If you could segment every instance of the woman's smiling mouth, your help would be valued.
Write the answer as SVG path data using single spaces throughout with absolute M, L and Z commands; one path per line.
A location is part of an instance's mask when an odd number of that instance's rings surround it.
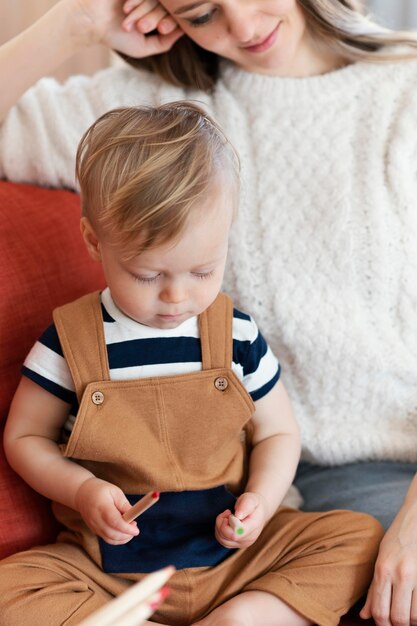
M 272 47 L 276 40 L 280 24 L 280 22 L 274 29 L 266 38 L 255 44 L 243 47 L 244 50 L 253 53 L 260 53 L 265 51 Z

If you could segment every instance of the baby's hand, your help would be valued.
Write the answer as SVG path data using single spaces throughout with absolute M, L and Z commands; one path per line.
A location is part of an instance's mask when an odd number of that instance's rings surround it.
M 123 5 L 123 12 L 127 15 L 123 22 L 123 27 L 128 31 L 135 29 L 144 34 L 156 30 L 164 36 L 175 31 L 178 25 L 173 18 L 157 0 L 126 0 Z
M 92 531 L 107 542 L 114 545 L 124 544 L 140 533 L 135 521 L 128 523 L 121 517 L 131 506 L 125 495 L 117 486 L 97 478 L 93 477 L 83 482 L 79 488 L 76 497 L 76 506 L 85 522 Z
M 215 535 L 220 544 L 228 548 L 245 548 L 253 544 L 259 536 L 263 529 L 266 522 L 266 507 L 263 499 L 258 493 L 246 492 L 237 499 L 235 507 L 234 516 L 242 522 L 243 532 L 241 535 L 233 529 L 229 522 L 229 518 L 231 511 L 227 510 L 217 516 L 215 529 Z

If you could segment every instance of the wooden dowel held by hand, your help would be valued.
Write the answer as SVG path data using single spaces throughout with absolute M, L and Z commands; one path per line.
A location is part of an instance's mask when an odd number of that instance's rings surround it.
M 160 493 L 156 491 L 152 491 L 154 492 L 150 492 L 144 496 L 134 505 L 128 511 L 123 514 L 123 519 L 127 522 L 131 522 L 145 511 L 159 501 Z
M 116 598 L 96 611 L 80 623 L 79 626 L 129 626 L 134 623 L 140 625 L 140 620 L 144 620 L 152 614 L 167 595 L 165 584 L 175 571 L 174 566 L 168 566 L 147 576 Z
M 242 521 L 238 519 L 235 515 L 231 514 L 229 516 L 228 522 L 229 524 L 233 529 L 235 533 L 236 534 L 240 536 L 244 534 L 245 530 Z
M 138 626 L 155 612 L 162 603 L 169 595 L 169 589 L 166 585 L 143 602 L 131 608 L 126 612 L 119 616 L 116 621 L 106 626 Z

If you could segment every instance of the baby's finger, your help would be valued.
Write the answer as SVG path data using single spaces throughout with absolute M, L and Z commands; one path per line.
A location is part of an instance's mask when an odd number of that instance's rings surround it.
M 118 532 L 113 529 L 107 529 L 99 535 L 108 543 L 112 545 L 122 545 L 127 543 L 132 540 L 134 535 L 130 534 L 122 533 Z
M 236 502 L 234 514 L 239 520 L 243 520 L 249 516 L 255 511 L 259 504 L 259 499 L 257 495 L 250 492 L 246 492 L 239 497 Z
M 223 536 L 225 539 L 233 541 L 236 539 L 235 533 L 233 528 L 229 523 L 229 522 L 228 518 L 224 518 L 226 519 L 223 519 L 220 526 L 219 527 L 219 531 Z
M 123 509 L 119 502 L 119 509 L 114 509 L 106 511 L 103 514 L 102 523 L 103 527 L 106 532 L 118 533 L 122 535 L 128 535 L 131 537 L 135 536 L 139 534 L 139 530 L 135 521 L 131 522 L 128 522 L 123 519 L 120 509 L 124 510 Z
M 135 521 L 127 522 L 121 517 L 117 524 L 111 526 L 116 531 L 123 534 L 127 534 L 131 536 L 137 536 L 140 532 L 136 522 Z
M 98 534 L 104 538 L 109 543 L 115 544 L 124 543 L 129 541 L 140 532 L 135 521 L 128 523 L 120 516 L 119 518 L 110 520 L 102 520 L 101 530 Z
M 227 517 L 221 519 L 219 515 L 216 521 L 215 532 L 217 540 L 221 543 L 227 547 L 232 547 L 225 544 L 234 543 L 236 540 L 236 538 L 232 528 L 229 526 Z

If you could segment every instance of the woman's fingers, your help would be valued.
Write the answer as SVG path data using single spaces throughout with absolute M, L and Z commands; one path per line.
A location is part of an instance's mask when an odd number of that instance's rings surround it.
M 126 0 L 123 6 L 123 12 L 127 15 L 131 14 L 134 11 L 139 11 L 142 16 L 152 10 L 155 6 L 159 4 L 158 0 Z
M 417 589 L 415 588 L 414 587 L 412 594 L 411 604 L 410 619 L 410 625 L 413 626 L 417 626 Z
M 407 626 L 411 623 L 412 589 L 406 582 L 405 584 L 394 586 L 392 593 L 390 620 L 392 624 L 407 624 Z
M 167 17 L 163 17 L 157 26 L 157 30 L 162 34 L 167 34 L 171 33 L 177 29 L 178 25 L 176 21 L 169 15 L 165 16 Z
M 131 33 L 124 32 L 113 34 L 112 38 L 105 42 L 108 46 L 115 50 L 134 58 L 145 58 L 150 56 L 157 55 L 170 50 L 175 43 L 184 33 L 180 28 L 176 28 L 173 32 L 165 35 L 158 32 L 148 35 L 138 32 L 135 28 Z
M 143 0 L 139 2 L 136 0 L 129 0 L 124 5 L 123 10 L 127 15 L 123 22 L 123 28 L 129 32 L 135 28 L 142 33 L 148 33 L 154 30 L 158 30 L 161 34 L 168 34 L 174 31 L 177 27 L 176 21 L 172 18 L 157 0 Z
M 184 32 L 178 28 L 174 31 L 166 35 L 159 34 L 151 35 L 148 37 L 146 37 L 146 51 L 148 57 L 154 54 L 159 54 L 163 52 L 170 50 L 174 44 L 178 39 L 184 35 Z
M 135 28 L 141 32 L 148 32 L 154 29 L 161 19 L 166 16 L 166 12 L 156 0 L 146 0 L 145 2 L 131 11 L 123 21 L 123 25 L 126 30 L 132 30 Z
M 392 626 L 390 618 L 391 607 L 392 585 L 390 580 L 386 580 L 384 583 L 374 584 L 373 588 L 371 608 L 371 613 L 377 625 L 378 626 Z
M 372 602 L 372 585 L 371 585 L 368 591 L 365 603 L 361 610 L 359 614 L 362 619 L 366 620 L 371 618 L 372 616 L 372 608 L 371 610 Z

